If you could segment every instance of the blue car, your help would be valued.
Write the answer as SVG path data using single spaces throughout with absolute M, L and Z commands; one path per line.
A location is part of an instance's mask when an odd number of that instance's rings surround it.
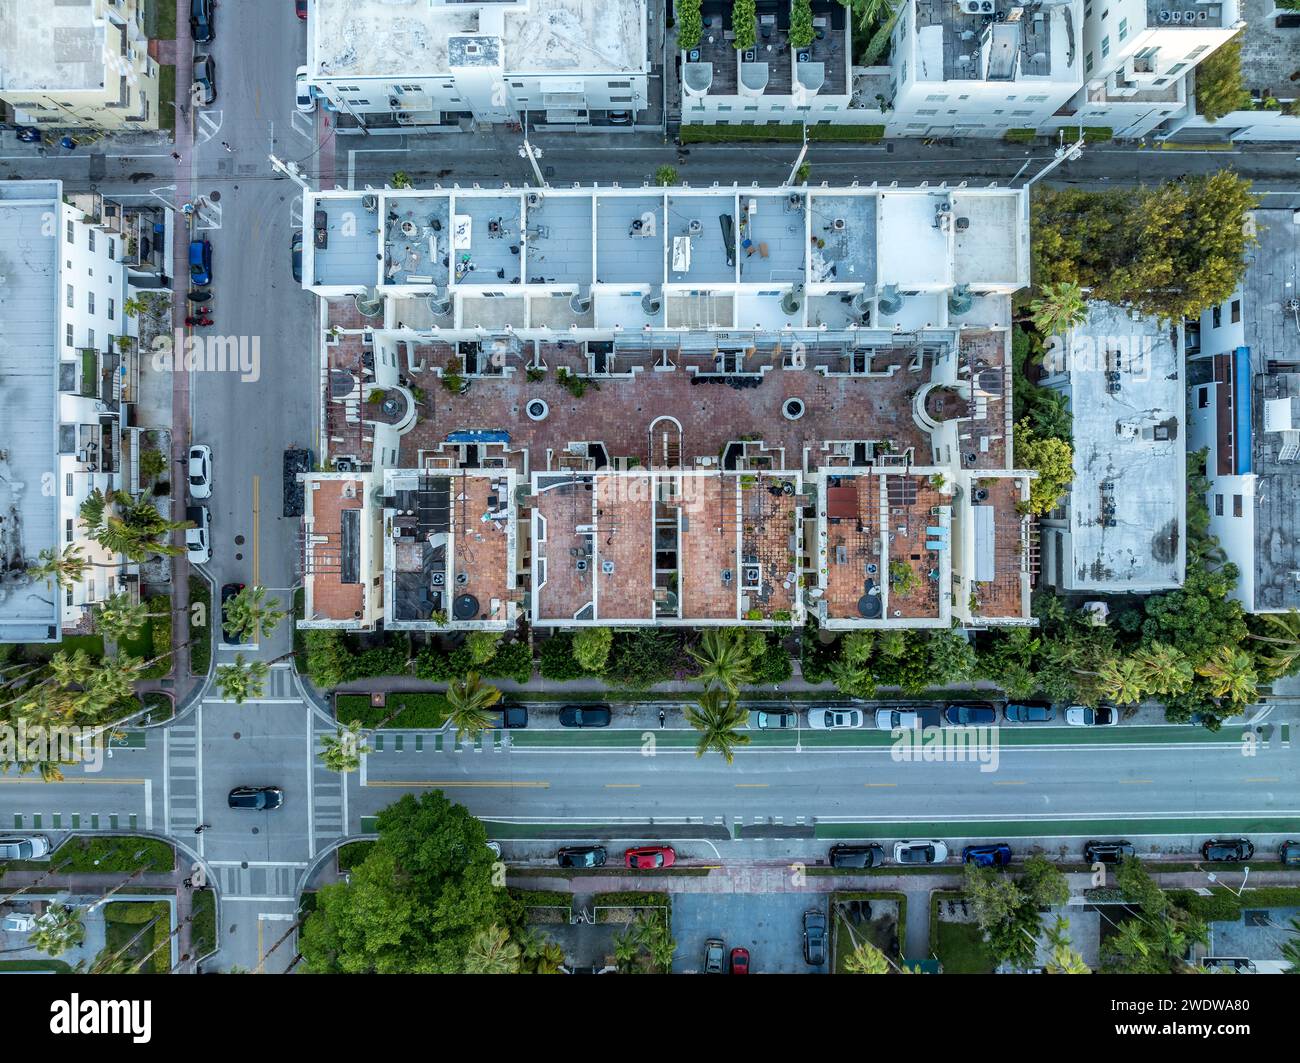
M 966 846 L 962 852 L 963 863 L 972 863 L 979 867 L 1004 867 L 1010 864 L 1012 853 L 1011 848 L 1005 842 L 993 845 L 973 846 Z
M 197 239 L 191 241 L 189 247 L 189 263 L 191 284 L 197 286 L 206 286 L 211 283 L 212 255 L 211 243 L 207 240 Z

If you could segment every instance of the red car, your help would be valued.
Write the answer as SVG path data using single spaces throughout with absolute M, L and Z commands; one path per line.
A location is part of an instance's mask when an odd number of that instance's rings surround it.
M 305 21 L 308 17 L 308 9 L 307 0 L 295 0 L 295 12 L 298 18 Z
M 664 846 L 651 846 L 647 847 L 632 848 L 625 850 L 625 866 L 630 869 L 649 870 L 671 867 L 675 862 L 675 852 L 672 847 Z
M 750 971 L 750 959 L 748 950 L 744 948 L 738 947 L 732 949 L 730 955 L 730 973 L 734 975 L 741 974 L 748 974 Z

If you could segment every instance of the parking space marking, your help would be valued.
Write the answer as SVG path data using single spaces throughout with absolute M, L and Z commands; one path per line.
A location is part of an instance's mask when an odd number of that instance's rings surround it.
M 295 109 L 291 114 L 291 126 L 296 133 L 313 142 L 315 138 L 315 118 Z
M 223 113 L 221 109 L 196 111 L 197 122 L 195 146 L 199 146 L 208 142 L 220 131 L 223 121 Z
M 195 208 L 193 227 L 196 231 L 205 230 L 218 230 L 222 228 L 223 209 L 220 203 L 213 202 L 204 197 L 200 197 L 195 204 Z

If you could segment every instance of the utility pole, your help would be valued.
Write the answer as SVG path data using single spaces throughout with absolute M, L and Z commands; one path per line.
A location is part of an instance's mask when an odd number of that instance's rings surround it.
M 806 122 L 802 126 L 802 144 L 801 149 L 793 165 L 786 182 L 786 186 L 794 186 L 798 170 L 803 163 L 807 152 L 808 144 L 808 134 Z
M 523 142 L 519 150 L 520 157 L 527 159 L 531 166 L 536 180 L 541 187 L 549 187 L 538 164 L 538 159 L 542 156 L 542 152 L 533 148 L 528 137 L 528 115 L 525 109 L 523 127 Z
M 1065 161 L 1075 161 L 1080 158 L 1085 142 L 1081 125 L 1078 139 L 1068 146 L 1064 144 L 1062 130 L 1059 135 L 1061 143 L 1056 150 L 1054 159 L 1045 166 L 1042 170 L 1027 181 L 1024 187 L 1027 189 L 1051 172 Z
M 293 180 L 305 191 L 312 191 L 308 181 L 303 177 L 300 167 L 291 161 L 285 163 L 272 153 L 268 158 L 273 168 Z

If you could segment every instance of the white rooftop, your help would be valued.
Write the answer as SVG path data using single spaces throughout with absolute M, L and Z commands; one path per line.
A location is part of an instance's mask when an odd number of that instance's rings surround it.
M 98 89 L 103 87 L 107 53 L 116 53 L 107 45 L 104 24 L 95 25 L 93 0 L 0 0 L 0 89 Z
M 1087 322 L 1074 330 L 1067 341 L 1068 393 L 1073 418 L 1074 479 L 1069 498 L 1069 552 L 1061 560 L 1065 588 L 1137 593 L 1180 586 L 1184 575 L 1186 526 L 1184 379 L 1181 341 L 1176 341 L 1169 325 L 1106 303 L 1092 302 Z
M 57 632 L 59 611 L 54 593 L 43 581 L 29 580 L 25 569 L 36 563 L 41 550 L 59 548 L 57 495 L 42 489 L 56 468 L 57 404 L 59 345 L 59 210 L 62 189 L 57 181 L 0 182 L 0 642 L 49 641 Z
M 519 0 L 513 3 L 444 2 L 440 0 L 315 0 L 309 21 L 311 72 L 315 77 L 386 76 L 409 78 L 450 72 L 450 38 L 471 36 L 499 38 L 503 73 L 624 73 L 646 69 L 646 0 Z

